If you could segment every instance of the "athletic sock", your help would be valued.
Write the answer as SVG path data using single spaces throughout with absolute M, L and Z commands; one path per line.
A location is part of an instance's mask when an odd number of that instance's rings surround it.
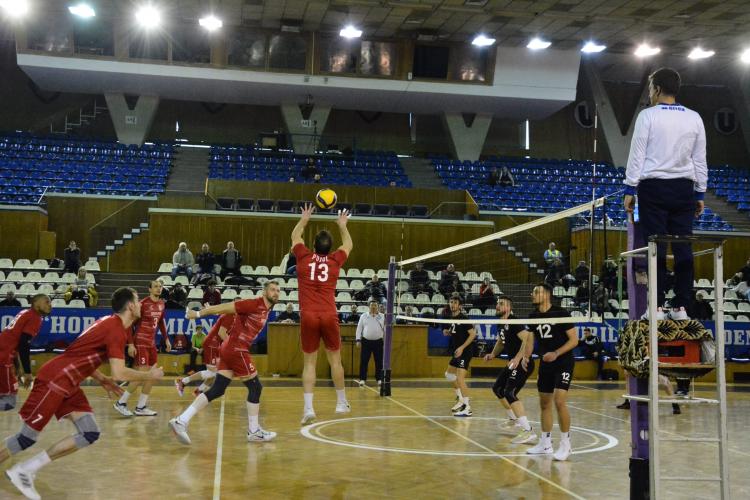
M 137 404 L 137 408 L 145 408 L 147 405 L 148 400 L 150 395 L 141 393 Z
M 38 454 L 27 460 L 19 464 L 19 468 L 21 468 L 25 471 L 32 473 L 36 473 L 40 469 L 51 462 L 51 460 L 46 451 L 43 451 Z
M 313 411 L 313 393 L 305 393 L 303 394 L 304 400 L 304 407 L 305 411 Z
M 568 432 L 561 432 L 561 440 L 564 441 L 569 441 L 570 437 L 570 433 Z
M 207 380 L 212 378 L 215 377 L 215 372 L 213 372 L 209 370 L 204 370 L 200 372 L 201 379 L 203 380 Z
M 522 429 L 526 431 L 530 431 L 531 427 L 526 416 L 523 416 L 518 418 L 517 423 Z
M 513 410 L 512 409 L 508 409 L 507 412 L 508 418 L 511 420 L 516 420 L 517 418 Z
M 336 390 L 337 399 L 337 403 L 342 404 L 347 403 L 347 402 L 344 389 L 340 390 Z
M 207 406 L 209 402 L 207 398 L 203 393 L 197 397 L 189 407 L 185 409 L 183 413 L 178 417 L 178 421 L 179 421 L 185 425 L 187 425 L 192 418 L 201 410 Z
M 463 398 L 462 393 L 460 389 L 455 389 L 456 396 L 460 399 L 458 400 L 463 400 Z
M 181 381 L 184 385 L 188 385 L 191 381 L 190 377 L 189 376 L 181 379 Z
M 470 404 L 469 397 L 464 397 L 462 401 L 467 407 L 471 405 Z
M 542 441 L 545 445 L 549 446 L 553 445 L 552 444 L 551 432 L 543 432 L 542 435 Z
M 259 428 L 259 415 L 258 417 L 259 409 L 260 404 L 247 402 L 246 404 L 248 413 L 248 420 L 249 424 L 248 427 L 250 432 L 256 432 Z
M 131 393 L 127 391 L 125 391 L 121 396 L 117 403 L 121 404 L 126 405 L 130 396 L 131 396 Z

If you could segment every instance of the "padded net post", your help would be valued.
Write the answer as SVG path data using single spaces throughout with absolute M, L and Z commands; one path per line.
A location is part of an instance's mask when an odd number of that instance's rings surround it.
M 383 373 L 380 391 L 381 396 L 391 396 L 391 362 L 392 342 L 394 311 L 394 298 L 396 287 L 396 276 L 397 268 L 395 258 L 391 255 L 388 268 L 388 280 L 387 289 L 388 289 L 385 320 L 385 328 L 383 348 L 384 349 L 383 358 Z

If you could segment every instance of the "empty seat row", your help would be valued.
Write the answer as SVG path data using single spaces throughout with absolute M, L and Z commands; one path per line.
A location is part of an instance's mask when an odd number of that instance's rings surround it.
M 421 205 L 415 205 L 410 207 L 406 205 L 396 205 L 357 203 L 353 204 L 341 202 L 335 208 L 330 210 L 317 208 L 317 213 L 335 213 L 339 210 L 346 209 L 357 215 L 367 215 L 387 217 L 407 217 L 424 218 L 429 216 L 428 207 Z M 261 199 L 256 200 L 250 199 L 238 199 L 221 197 L 217 199 L 216 209 L 221 210 L 254 211 L 261 212 L 294 213 L 298 212 L 300 207 L 309 202 L 301 201 Z

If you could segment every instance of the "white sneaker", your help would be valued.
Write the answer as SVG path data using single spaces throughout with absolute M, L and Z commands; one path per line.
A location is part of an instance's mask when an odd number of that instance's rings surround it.
M 301 422 L 302 425 L 308 425 L 314 423 L 316 416 L 315 412 L 312 410 L 306 410 L 303 415 Z
M 469 417 L 473 415 L 471 408 L 469 405 L 463 405 L 463 407 L 458 411 L 453 413 L 454 418 L 455 417 Z
M 248 442 L 256 442 L 271 441 L 276 437 L 277 433 L 271 431 L 267 431 L 259 427 L 254 433 L 248 430 L 247 437 Z
M 364 387 L 366 384 L 364 380 L 358 380 L 358 382 L 357 382 L 359 386 L 360 387 Z
M 684 307 L 676 308 L 671 309 L 668 315 L 669 319 L 676 321 L 684 321 L 690 319 Z
M 533 447 L 526 450 L 526 454 L 539 455 L 543 455 L 552 454 L 554 451 L 551 442 L 545 442 L 544 440 L 540 440 L 538 444 Z
M 118 403 L 120 402 L 115 402 L 113 406 L 113 407 L 117 412 L 126 417 L 131 417 L 133 416 L 133 412 L 128 409 L 126 404 Z
M 136 416 L 156 416 L 157 412 L 147 407 L 136 407 L 134 414 Z
M 182 397 L 184 396 L 184 391 L 185 385 L 180 378 L 176 378 L 174 384 L 175 382 L 175 387 L 177 391 L 179 396 Z
M 661 307 L 657 309 L 656 315 L 656 319 L 657 321 L 661 321 L 666 319 L 666 316 Z M 642 316 L 641 315 L 641 320 L 645 320 L 648 321 L 649 319 L 649 312 L 647 308 L 646 310 Z
M 460 399 L 458 399 L 456 403 L 452 406 L 451 411 L 454 412 L 460 411 L 461 409 L 464 405 L 463 401 Z
M 377 380 L 377 385 L 380 386 L 382 385 L 382 380 Z
M 7 477 L 12 483 L 26 498 L 36 500 L 41 500 L 41 496 L 37 492 L 34 487 L 34 482 L 35 474 L 25 471 L 17 465 L 5 471 Z
M 569 440 L 561 440 L 558 449 L 554 452 L 553 459 L 559 461 L 563 461 L 567 460 L 571 453 L 571 448 Z
M 345 401 L 345 402 L 341 403 L 337 403 L 335 411 L 336 414 L 348 413 L 352 410 L 349 403 Z
M 503 420 L 499 425 L 499 429 L 501 433 L 510 434 L 516 434 L 519 429 L 517 425 L 517 420 L 508 418 Z
M 511 441 L 512 444 L 524 444 L 536 442 L 538 438 L 536 434 L 531 430 L 527 430 L 521 429 L 520 431 Z
M 187 425 L 183 424 L 178 418 L 174 418 L 169 421 L 168 425 L 175 435 L 178 440 L 183 444 L 190 445 L 191 441 L 187 432 Z

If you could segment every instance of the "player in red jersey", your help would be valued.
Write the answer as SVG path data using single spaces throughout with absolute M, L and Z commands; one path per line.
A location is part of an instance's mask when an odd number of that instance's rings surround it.
M 234 314 L 234 320 L 228 332 L 228 337 L 223 343 L 220 350 L 217 376 L 211 388 L 199 395 L 187 409 L 179 416 L 170 420 L 169 425 L 179 441 L 184 444 L 189 445 L 191 441 L 187 433 L 187 427 L 190 419 L 212 401 L 222 396 L 233 378 L 239 379 L 248 389 L 247 403 L 248 425 L 247 440 L 251 442 L 256 441 L 271 441 L 277 434 L 263 429 L 259 426 L 259 410 L 262 387 L 249 351 L 254 340 L 263 328 L 267 320 L 269 312 L 278 301 L 280 289 L 277 281 L 269 281 L 264 284 L 263 293 L 258 298 L 226 303 L 207 307 L 199 311 L 187 310 L 187 319 L 196 319 L 204 316 L 226 314 Z
M 195 373 L 187 377 L 179 378 L 175 379 L 175 386 L 178 393 L 181 397 L 184 395 L 184 388 L 192 382 L 202 380 L 201 385 L 195 389 L 194 394 L 196 397 L 210 388 L 210 383 L 216 376 L 217 369 L 219 358 L 219 352 L 222 342 L 227 338 L 227 334 L 234 320 L 234 314 L 222 314 L 213 325 L 209 333 L 204 340 L 202 346 L 202 359 L 207 369 Z
M 28 498 L 35 499 L 41 498 L 34 488 L 34 479 L 39 469 L 55 460 L 92 444 L 100 437 L 99 428 L 93 416 L 93 411 L 79 384 L 90 376 L 100 383 L 109 395 L 119 394 L 123 391 L 113 380 L 150 381 L 161 379 L 164 371 L 159 367 L 153 367 L 148 372 L 132 370 L 125 366 L 124 352 L 131 325 L 140 317 L 140 305 L 136 291 L 130 288 L 120 288 L 113 293 L 111 301 L 114 314 L 101 318 L 83 332 L 64 352 L 43 365 L 38 373 L 31 392 L 19 413 L 23 423 L 19 432 L 6 438 L 0 453 L 0 462 L 33 445 L 41 432 L 54 415 L 58 420 L 68 418 L 76 428 L 76 433 L 59 441 L 45 451 L 6 470 L 6 474 L 16 488 Z M 113 378 L 98 371 L 99 366 L 108 360 Z
M 52 309 L 50 299 L 46 294 L 36 294 L 31 299 L 31 308 L 19 312 L 10 324 L 0 335 L 0 411 L 7 411 L 15 408 L 16 404 L 18 385 L 16 374 L 15 360 L 18 355 L 23 372 L 19 377 L 22 385 L 26 388 L 30 386 L 32 379 L 30 357 L 30 345 L 32 338 L 38 334 L 42 324 L 43 317 L 49 315 Z
M 324 343 L 333 381 L 337 395 L 336 413 L 346 413 L 351 410 L 345 394 L 344 373 L 340 353 L 341 342 L 338 316 L 335 302 L 336 284 L 341 268 L 354 246 L 346 225 L 350 215 L 346 210 L 339 211 L 337 222 L 343 244 L 331 253 L 333 242 L 332 235 L 324 229 L 316 234 L 314 242 L 314 253 L 304 245 L 303 235 L 314 209 L 309 203 L 303 208 L 301 219 L 291 233 L 292 251 L 296 257 L 299 292 L 301 343 L 304 356 L 303 381 L 304 401 L 303 417 L 301 423 L 305 425 L 313 422 L 316 416 L 313 407 L 313 393 L 316 380 L 316 370 L 317 354 L 321 339 Z
M 167 353 L 172 349 L 168 338 L 166 325 L 164 321 L 165 303 L 160 297 L 163 285 L 159 280 L 151 280 L 149 284 L 149 296 L 141 300 L 141 318 L 136 324 L 136 330 L 132 340 L 128 346 L 129 355 L 134 358 L 134 366 L 141 371 L 148 371 L 157 364 L 158 353 L 155 340 L 157 328 L 161 330 Z M 147 405 L 153 383 L 147 381 L 134 383 L 126 389 L 118 401 L 114 403 L 114 409 L 124 416 L 128 417 L 137 416 L 156 416 L 157 412 L 151 409 Z M 130 397 L 142 385 L 141 393 L 134 412 L 128 410 L 127 403 Z

